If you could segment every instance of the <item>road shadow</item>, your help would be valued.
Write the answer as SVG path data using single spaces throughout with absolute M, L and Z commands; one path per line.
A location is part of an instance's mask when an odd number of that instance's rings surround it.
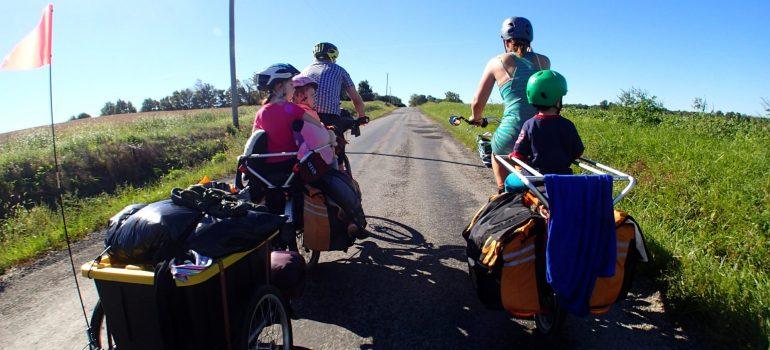
M 346 151 L 346 154 L 351 155 L 372 155 L 398 158 L 419 160 L 437 162 L 466 166 L 471 167 L 481 168 L 485 168 L 483 165 L 473 164 L 454 161 L 438 159 L 430 158 L 418 157 L 408 156 L 393 154 L 389 154 L 374 152 L 356 152 Z
M 694 348 L 680 332 L 666 327 L 666 316 L 662 310 L 652 307 L 649 293 L 654 293 L 654 288 L 644 285 L 634 288 L 628 300 L 620 303 L 606 316 L 581 318 L 569 317 L 564 330 L 555 337 L 545 338 L 534 335 L 531 329 L 533 322 L 516 322 L 504 311 L 487 310 L 478 300 L 465 268 L 465 245 L 434 245 L 426 241 L 420 232 L 401 222 L 379 217 L 366 217 L 370 223 L 370 237 L 350 248 L 348 258 L 322 263 L 314 270 L 302 299 L 296 302 L 297 317 L 345 328 L 363 338 L 372 338 L 372 344 L 360 348 L 430 348 L 468 348 L 491 349 L 528 348 L 617 348 L 621 343 L 630 348 Z
M 434 348 L 498 348 L 501 343 L 514 344 L 504 339 L 516 340 L 517 345 L 528 341 L 529 334 L 525 327 L 510 321 L 504 312 L 489 312 L 478 301 L 467 274 L 461 267 L 465 260 L 464 247 L 451 245 L 437 246 L 426 242 L 422 234 L 409 226 L 389 219 L 368 217 L 371 224 L 370 237 L 350 248 L 351 258 L 321 263 L 313 272 L 303 297 L 295 305 L 298 317 L 345 328 L 363 338 L 371 338 L 373 344 L 361 348 L 415 349 Z

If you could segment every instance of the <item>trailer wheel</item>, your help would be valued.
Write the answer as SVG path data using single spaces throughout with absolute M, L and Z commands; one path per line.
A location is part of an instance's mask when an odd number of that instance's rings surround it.
M 271 286 L 262 286 L 253 297 L 244 320 L 240 338 L 238 344 L 237 349 L 266 349 L 273 350 L 277 349 L 290 350 L 293 346 L 293 339 L 291 323 L 283 300 L 278 290 Z
M 98 301 L 93 310 L 90 322 L 90 327 L 89 340 L 91 349 L 106 350 L 112 350 L 117 348 L 107 325 L 106 319 L 104 314 L 104 310 L 101 304 L 101 301 Z

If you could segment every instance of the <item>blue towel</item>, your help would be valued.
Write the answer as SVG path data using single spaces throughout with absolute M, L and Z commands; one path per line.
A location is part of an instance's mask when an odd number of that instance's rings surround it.
M 545 182 L 548 198 L 550 214 L 546 252 L 546 270 L 547 280 L 557 294 L 557 299 L 566 310 L 578 316 L 588 315 L 590 298 L 597 277 L 609 277 L 614 275 L 616 258 L 616 240 L 612 196 L 612 177 L 608 175 L 545 175 Z

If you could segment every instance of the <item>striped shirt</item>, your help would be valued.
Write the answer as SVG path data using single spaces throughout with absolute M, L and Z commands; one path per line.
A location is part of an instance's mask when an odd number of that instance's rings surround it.
M 347 71 L 343 68 L 335 63 L 328 61 L 317 61 L 305 69 L 301 74 L 308 76 L 318 82 L 318 86 L 316 100 L 316 109 L 318 113 L 325 113 L 329 114 L 340 115 L 340 101 L 341 91 L 349 87 L 355 86 Z

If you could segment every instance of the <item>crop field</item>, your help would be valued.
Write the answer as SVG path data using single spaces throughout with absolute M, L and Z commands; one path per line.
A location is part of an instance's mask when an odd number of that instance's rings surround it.
M 666 299 L 677 315 L 691 319 L 722 344 L 740 344 L 753 347 L 768 341 L 770 332 L 770 120 L 659 112 L 654 118 L 642 117 L 632 111 L 618 107 L 608 110 L 566 108 L 562 114 L 574 122 L 586 147 L 585 156 L 630 173 L 639 180 L 638 186 L 619 204 L 619 208 L 632 214 L 640 223 L 655 257 L 654 265 L 644 271 L 663 285 Z M 429 103 L 419 106 L 423 111 L 446 128 L 459 140 L 475 150 L 475 136 L 482 130 L 468 126 L 450 127 L 447 120 L 450 115 L 469 115 L 470 105 L 454 103 Z M 490 105 L 485 112 L 491 117 L 499 117 L 502 113 L 502 105 Z
M 239 109 L 240 130 L 232 127 L 229 108 L 129 114 L 107 116 L 56 124 L 69 233 L 73 237 L 78 238 L 103 227 L 111 216 L 128 204 L 139 202 L 151 202 L 166 198 L 173 187 L 185 187 L 196 182 L 205 175 L 216 178 L 234 175 L 235 160 L 248 136 L 257 106 L 244 106 Z M 51 151 L 50 130 L 45 126 L 0 135 L 0 247 L 0 273 L 13 265 L 35 257 L 45 251 L 61 247 L 64 243 L 61 222 L 55 205 L 56 181 Z M 367 115 L 374 119 L 390 112 L 394 107 L 378 102 L 367 103 Z M 343 107 L 353 109 L 347 101 Z

